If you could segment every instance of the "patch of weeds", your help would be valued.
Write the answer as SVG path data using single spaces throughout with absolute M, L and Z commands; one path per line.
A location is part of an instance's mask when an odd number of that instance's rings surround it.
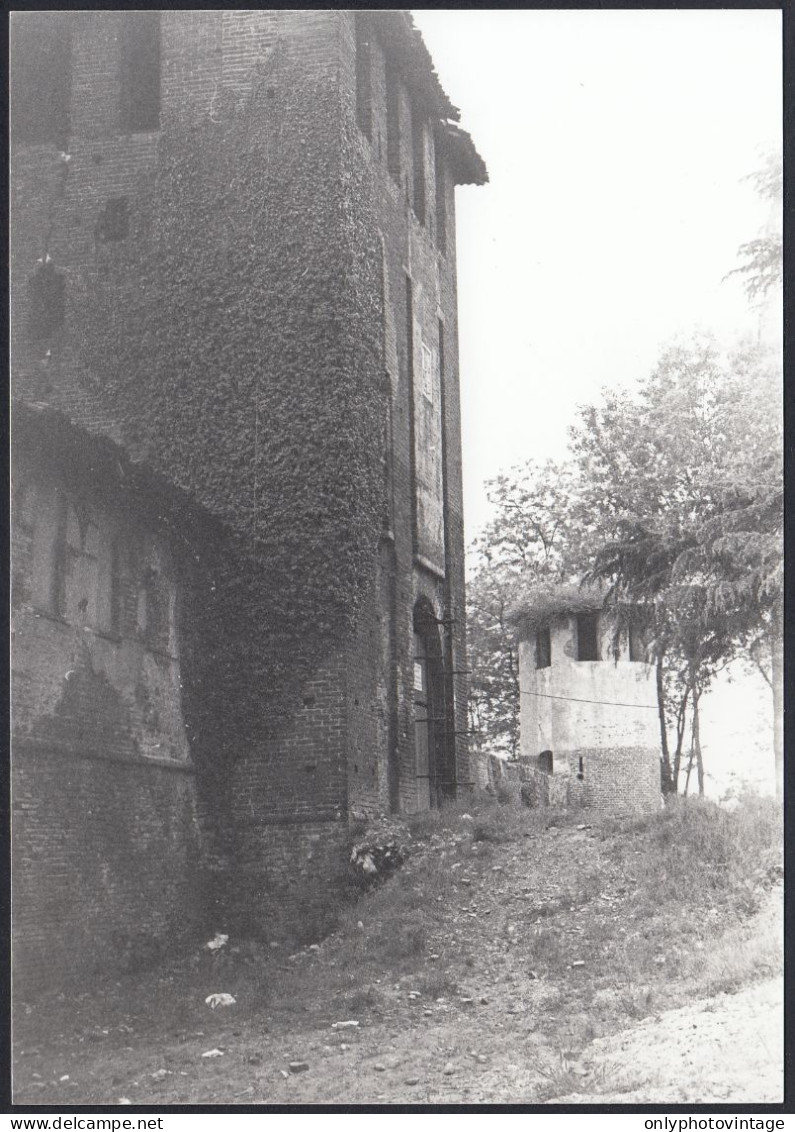
M 541 1070 L 544 1081 L 536 1090 L 537 1103 L 553 1103 L 559 1098 L 584 1095 L 597 1097 L 601 1095 L 620 1093 L 626 1091 L 626 1084 L 615 1070 L 602 1065 L 597 1066 L 586 1075 L 576 1072 L 568 1062 L 562 1053 L 559 1066 L 547 1071 Z
M 534 931 L 526 937 L 526 953 L 528 960 L 532 963 L 554 966 L 560 963 L 561 959 L 560 937 L 558 933 L 546 928 L 542 928 Z
M 450 998 L 458 994 L 458 984 L 443 971 L 434 971 L 423 975 L 416 982 L 417 989 L 424 995 L 431 999 L 442 998 Z
M 442 818 L 439 810 L 433 809 L 409 816 L 406 821 L 413 839 L 420 842 L 428 840 L 442 828 Z
M 502 806 L 511 805 L 516 805 L 520 800 L 520 782 L 509 784 L 501 781 L 497 786 L 496 791 L 497 802 Z
M 764 888 L 765 875 L 760 875 L 759 862 L 782 848 L 783 838 L 781 806 L 773 799 L 747 795 L 732 812 L 704 798 L 671 798 L 663 810 L 614 834 L 610 855 L 624 868 L 627 881 L 638 892 L 638 903 L 646 915 L 655 916 L 668 905 L 678 908 L 729 906 L 740 916 L 752 915 L 758 905 L 756 893 Z
M 381 965 L 400 964 L 406 960 L 418 957 L 424 953 L 426 945 L 426 929 L 422 912 L 414 912 L 400 918 L 390 918 L 374 924 L 366 936 L 365 952 L 367 959 Z
M 534 1101 L 542 1104 L 552 1101 L 556 1098 L 591 1091 L 593 1086 L 593 1082 L 590 1076 L 586 1077 L 576 1072 L 563 1052 L 558 1052 L 557 1061 L 547 1066 L 537 1065 L 537 1070 L 542 1079 L 535 1089 Z
M 489 842 L 497 844 L 507 843 L 510 839 L 510 836 L 498 820 L 490 818 L 478 819 L 473 825 L 472 834 L 472 838 L 474 842 Z
M 624 1014 L 633 1019 L 639 1020 L 646 1017 L 652 1012 L 655 995 L 652 987 L 647 986 L 628 987 L 620 992 L 619 1005 Z
M 473 842 L 488 842 L 494 844 L 507 844 L 521 841 L 529 825 L 525 811 L 497 809 L 490 812 L 484 811 L 476 817 L 472 827 L 472 836 Z
M 682 957 L 679 964 L 679 972 L 682 977 L 696 983 L 704 995 L 732 992 L 753 981 L 778 976 L 783 971 L 783 935 L 780 911 L 772 910 L 767 915 L 755 917 L 752 921 L 736 925 L 711 946 L 702 950 L 689 950 Z
M 380 989 L 371 985 L 357 987 L 345 993 L 342 997 L 342 1002 L 346 1015 L 354 1017 L 358 1014 L 367 1012 L 383 1005 L 384 1001 L 384 996 Z

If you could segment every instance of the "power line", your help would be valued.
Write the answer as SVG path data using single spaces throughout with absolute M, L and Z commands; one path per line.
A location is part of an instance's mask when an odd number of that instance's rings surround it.
M 520 694 L 566 701 L 575 702 L 596 704 L 606 706 L 618 706 L 632 708 L 638 708 L 659 711 L 658 705 L 631 704 L 618 702 L 593 700 L 574 697 L 562 696 L 524 690 L 520 688 Z

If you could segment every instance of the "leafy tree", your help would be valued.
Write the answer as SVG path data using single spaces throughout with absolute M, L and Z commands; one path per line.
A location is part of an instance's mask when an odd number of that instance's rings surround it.
M 668 703 L 668 721 L 675 724 L 676 746 L 671 758 L 664 729 L 662 739 L 664 786 L 676 790 L 680 772 L 686 713 L 689 708 L 691 725 L 690 769 L 695 762 L 700 792 L 704 790 L 699 728 L 699 701 L 717 672 L 743 649 L 751 649 L 766 634 L 773 642 L 780 625 L 782 513 L 780 399 L 775 362 L 758 349 L 747 347 L 724 360 L 709 340 L 668 349 L 637 397 L 609 395 L 604 406 L 588 408 L 572 436 L 581 473 L 601 495 L 607 538 L 595 555 L 588 575 L 611 581 L 610 600 L 647 605 L 654 611 L 654 650 L 658 665 L 658 698 Z
M 618 612 L 618 626 L 644 612 L 657 673 L 664 789 L 676 791 L 683 775 L 687 789 L 694 771 L 700 792 L 705 787 L 700 737 L 700 702 L 719 670 L 742 653 L 764 665 L 780 642 L 782 521 L 780 377 L 775 357 L 747 344 L 726 358 L 709 337 L 667 348 L 654 371 L 633 392 L 605 392 L 600 402 L 583 408 L 571 432 L 568 459 L 562 464 L 531 462 L 490 484 L 495 518 L 475 547 L 477 566 L 470 588 L 470 628 L 473 671 L 473 725 L 490 745 L 515 753 L 518 745 L 518 664 L 505 614 L 519 592 L 546 580 L 601 579 L 610 583 L 608 598 Z M 767 678 L 777 687 L 775 670 Z
M 736 275 L 742 275 L 748 299 L 755 300 L 765 296 L 770 290 L 782 287 L 783 267 L 783 247 L 781 227 L 777 224 L 774 228 L 741 245 L 737 252 L 745 262 L 728 273 L 727 278 Z M 783 174 L 781 158 L 777 155 L 769 155 L 764 166 L 750 177 L 761 199 L 769 202 L 773 206 L 780 206 L 783 201 Z
M 575 487 L 571 470 L 550 460 L 541 465 L 532 460 L 487 484 L 496 516 L 473 546 L 476 564 L 468 588 L 468 635 L 471 676 L 470 691 L 470 722 L 477 744 L 516 757 L 519 749 L 519 690 L 518 651 L 507 615 L 522 585 L 541 578 L 557 580 L 573 570 L 569 524 L 574 508 L 573 497 Z

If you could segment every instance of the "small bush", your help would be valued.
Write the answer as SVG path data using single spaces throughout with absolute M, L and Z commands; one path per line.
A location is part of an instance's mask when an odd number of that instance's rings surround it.
M 385 879 L 403 865 L 409 854 L 408 842 L 411 836 L 404 823 L 383 819 L 366 827 L 352 846 L 350 856 L 350 880 L 359 889 L 367 889 Z
M 362 1013 L 384 1005 L 384 995 L 378 988 L 368 985 L 361 987 L 357 987 L 346 993 L 343 997 L 342 1003 L 345 1014 L 355 1017 L 357 1013 Z
M 505 843 L 511 840 L 510 832 L 497 820 L 489 818 L 484 818 L 474 822 L 472 830 L 472 840 L 475 842 L 488 842 L 496 844 Z

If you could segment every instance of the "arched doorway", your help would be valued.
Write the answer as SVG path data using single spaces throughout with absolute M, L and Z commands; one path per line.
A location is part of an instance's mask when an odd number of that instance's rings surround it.
M 438 807 L 444 795 L 450 793 L 453 785 L 448 754 L 448 734 L 443 651 L 439 625 L 429 602 L 422 600 L 414 608 L 414 662 L 413 693 L 417 791 L 419 809 Z

